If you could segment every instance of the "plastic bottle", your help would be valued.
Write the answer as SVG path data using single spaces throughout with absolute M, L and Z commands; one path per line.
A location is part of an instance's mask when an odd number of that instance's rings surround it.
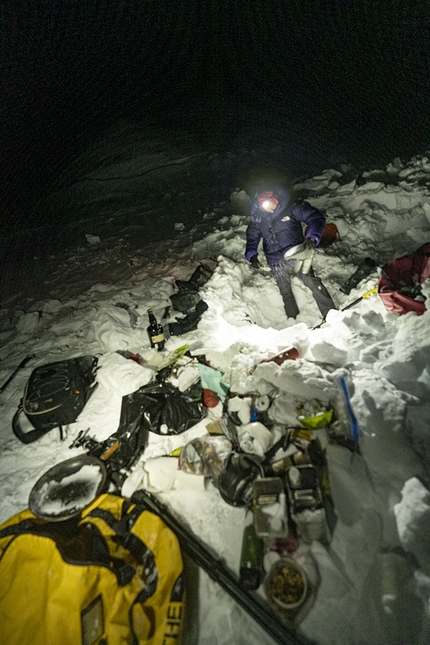
M 256 535 L 254 524 L 252 523 L 245 527 L 243 534 L 239 578 L 240 584 L 247 589 L 252 590 L 256 590 L 261 585 L 263 570 L 264 544 L 261 538 Z
M 297 467 L 293 466 L 288 470 L 288 478 L 291 483 L 294 487 L 298 487 L 301 483 L 302 481 L 302 477 L 300 471 Z
M 156 318 L 152 311 L 152 309 L 148 309 L 149 325 L 147 328 L 147 331 L 151 347 L 155 348 L 159 351 L 163 350 L 165 343 L 165 337 L 162 325 L 158 323 Z

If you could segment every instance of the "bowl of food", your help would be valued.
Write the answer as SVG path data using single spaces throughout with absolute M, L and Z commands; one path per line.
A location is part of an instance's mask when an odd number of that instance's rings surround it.
M 296 561 L 291 558 L 281 558 L 274 563 L 265 579 L 264 585 L 266 596 L 277 609 L 284 610 L 298 610 L 304 603 L 308 594 L 308 582 L 306 574 L 304 570 Z

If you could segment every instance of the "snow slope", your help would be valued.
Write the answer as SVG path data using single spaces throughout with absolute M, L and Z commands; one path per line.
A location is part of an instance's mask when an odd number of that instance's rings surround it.
M 54 255 L 44 267 L 44 279 L 6 302 L 0 312 L 0 379 L 3 384 L 25 355 L 35 356 L 0 395 L 0 522 L 26 507 L 32 486 L 48 468 L 82 451 L 69 446 L 82 429 L 101 441 L 117 430 L 122 396 L 148 382 L 148 370 L 114 353 L 126 349 L 154 361 L 146 333 L 148 307 L 160 318 L 178 279 L 187 280 L 200 262 L 212 270 L 212 276 L 199 292 L 209 307 L 195 331 L 169 338 L 168 351 L 187 343 L 223 373 L 231 393 L 278 393 L 271 410 L 275 435 L 288 425 L 297 425 L 295 405 L 315 398 L 327 403 L 336 394 L 339 376 L 348 379 L 352 405 L 360 430 L 358 452 L 327 441 L 323 430 L 319 435 L 326 448 L 331 489 L 337 521 L 329 546 L 316 541 L 300 547 L 295 556 L 308 568 L 315 584 L 315 602 L 299 625 L 300 632 L 322 645 L 426 644 L 430 638 L 430 545 L 429 541 L 430 479 L 430 310 L 419 317 L 412 313 L 401 316 L 387 312 L 378 295 L 372 295 L 342 313 L 341 309 L 375 286 L 383 263 L 410 252 L 430 239 L 430 159 L 418 156 L 406 163 L 396 159 L 384 169 L 351 176 L 351 168 L 330 169 L 299 184 L 300 193 L 337 225 L 341 239 L 315 255 L 314 270 L 323 280 L 340 310 L 330 312 L 324 325 L 313 330 L 322 320 L 309 292 L 299 281 L 293 284 L 301 311 L 296 321 L 286 319 L 280 294 L 267 269 L 256 272 L 243 258 L 249 196 L 239 185 L 228 202 L 219 203 L 192 225 L 174 213 L 175 226 L 158 241 L 152 236 L 147 245 L 130 230 L 98 237 L 88 228 L 88 243 Z M 225 504 L 215 486 L 194 475 L 174 476 L 161 458 L 206 432 L 206 426 L 220 412 L 218 408 L 186 433 L 173 436 L 151 435 L 148 447 L 131 474 L 125 490 L 131 491 L 151 469 L 161 496 L 237 573 L 246 512 Z M 62 443 L 54 430 L 30 446 L 21 444 L 12 433 L 11 422 L 32 369 L 40 364 L 91 353 L 100 357 L 99 387 Z M 229 643 L 253 645 L 271 644 L 271 638 L 204 573 L 200 571 L 198 601 L 187 642 L 202 645 Z M 378 262 L 375 271 L 347 296 L 339 289 L 363 258 L 370 256 Z M 291 344 L 299 350 L 300 359 L 281 364 L 259 362 Z M 430 297 L 430 283 L 423 284 L 423 295 Z

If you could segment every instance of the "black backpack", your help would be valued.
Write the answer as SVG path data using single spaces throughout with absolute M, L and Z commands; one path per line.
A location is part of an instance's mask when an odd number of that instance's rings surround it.
M 75 422 L 95 388 L 95 373 L 97 365 L 97 358 L 89 355 L 39 366 L 33 370 L 25 387 L 24 395 L 13 418 L 12 425 L 14 433 L 22 442 L 27 444 L 36 440 L 57 426 L 60 430 L 60 436 L 63 440 L 63 426 Z M 26 431 L 23 426 L 23 414 L 31 424 L 30 429 Z

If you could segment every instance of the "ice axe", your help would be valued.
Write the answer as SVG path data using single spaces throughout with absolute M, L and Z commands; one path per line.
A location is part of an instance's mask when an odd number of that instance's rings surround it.
M 34 358 L 34 355 L 29 355 L 20 362 L 20 363 L 9 377 L 5 382 L 0 388 L 0 394 L 3 393 L 6 388 L 20 370 L 33 358 Z
M 344 311 L 354 306 L 360 302 L 361 300 L 365 299 L 371 295 L 378 292 L 378 289 L 379 288 L 375 287 L 361 295 L 360 297 L 356 299 L 351 303 L 350 303 L 341 309 L 340 311 Z
M 351 308 L 357 304 L 362 300 L 367 298 L 373 294 L 378 292 L 378 288 L 374 287 L 363 294 L 358 298 L 341 309 L 339 310 L 342 312 L 350 308 Z M 317 329 L 323 325 L 326 320 L 326 316 L 324 316 L 323 320 L 317 325 L 310 330 L 314 330 Z

